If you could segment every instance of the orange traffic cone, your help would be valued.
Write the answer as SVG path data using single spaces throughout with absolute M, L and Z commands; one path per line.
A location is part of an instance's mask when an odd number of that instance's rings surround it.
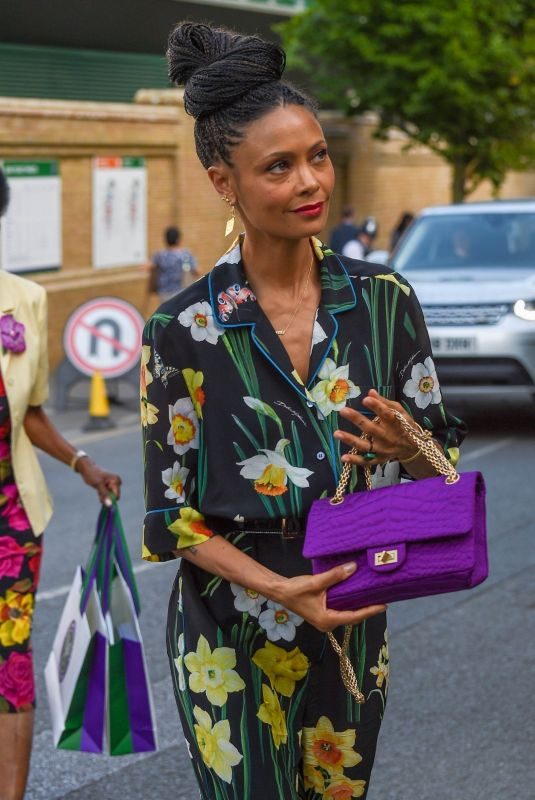
M 91 382 L 89 404 L 89 418 L 83 429 L 85 431 L 103 430 L 115 427 L 115 424 L 110 416 L 109 403 L 104 379 L 101 373 L 97 371 L 92 375 Z

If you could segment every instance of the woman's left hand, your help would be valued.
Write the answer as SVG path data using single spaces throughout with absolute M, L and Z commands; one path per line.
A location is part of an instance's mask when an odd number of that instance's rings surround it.
M 417 449 L 414 444 L 405 432 L 396 417 L 394 411 L 400 412 L 408 421 L 412 422 L 411 418 L 405 411 L 399 402 L 386 399 L 373 389 L 367 395 L 363 400 L 363 405 L 373 413 L 376 419 L 372 420 L 355 410 L 347 407 L 339 411 L 340 415 L 355 425 L 368 438 L 361 438 L 360 433 L 351 433 L 339 430 L 334 433 L 335 437 L 340 440 L 350 448 L 356 447 L 360 455 L 343 455 L 342 460 L 362 467 L 385 463 L 389 461 L 401 461 L 412 458 Z M 374 453 L 374 458 L 365 458 L 367 453 Z
M 86 484 L 93 488 L 97 491 L 100 502 L 106 505 L 111 505 L 111 501 L 109 496 L 112 492 L 118 500 L 120 497 L 121 478 L 117 475 L 102 469 L 89 458 L 80 458 L 76 466 L 76 470 L 81 476 Z

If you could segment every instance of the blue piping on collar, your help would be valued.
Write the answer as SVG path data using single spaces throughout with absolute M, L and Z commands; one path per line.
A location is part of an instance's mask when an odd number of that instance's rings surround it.
M 305 386 L 303 392 L 298 388 L 299 384 L 296 382 L 294 383 L 290 378 L 272 358 L 268 351 L 265 348 L 255 334 L 255 325 L 253 325 L 253 329 L 251 332 L 252 339 L 257 347 L 268 360 L 292 387 L 306 400 L 307 398 Z

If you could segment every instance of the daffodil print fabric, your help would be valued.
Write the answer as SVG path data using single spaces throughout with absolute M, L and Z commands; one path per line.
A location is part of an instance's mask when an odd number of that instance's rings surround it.
M 146 325 L 141 358 L 141 412 L 145 466 L 144 559 L 163 562 L 175 557 L 175 550 L 202 544 L 215 535 L 222 535 L 263 564 L 287 577 L 310 572 L 310 564 L 301 557 L 302 538 L 285 540 L 278 534 L 240 533 L 240 521 L 305 517 L 313 499 L 333 494 L 340 471 L 341 445 L 332 435 L 337 428 L 351 428 L 338 413 L 348 404 L 366 414 L 362 401 L 370 388 L 402 403 L 406 410 L 443 445 L 447 455 L 455 463 L 465 427 L 445 409 L 422 313 L 412 289 L 402 277 L 371 264 L 337 256 L 313 239 L 322 292 L 313 331 L 308 376 L 299 376 L 246 280 L 239 240 L 210 273 L 161 306 Z M 271 800 L 366 797 L 379 728 L 385 705 L 389 677 L 384 615 L 354 629 L 350 653 L 367 700 L 363 707 L 356 707 L 342 684 L 337 659 L 324 637 L 295 614 L 246 587 L 208 575 L 183 558 L 169 606 L 168 645 L 178 706 L 203 798 Z M 376 469 L 375 485 L 387 485 L 405 478 L 396 462 Z M 354 468 L 350 491 L 366 490 L 363 474 Z
M 194 770 L 201 789 L 201 797 L 216 800 L 305 800 L 366 798 L 380 725 L 386 704 L 388 684 L 385 614 L 374 618 L 353 629 L 350 654 L 367 700 L 363 706 L 356 705 L 342 683 L 338 658 L 322 634 L 292 612 L 245 587 L 223 581 L 183 560 L 174 587 L 169 607 L 167 642 L 176 699 Z M 238 547 L 274 571 L 287 576 L 309 572 L 309 563 L 301 556 L 302 538 L 284 540 L 273 534 L 235 533 L 228 537 Z

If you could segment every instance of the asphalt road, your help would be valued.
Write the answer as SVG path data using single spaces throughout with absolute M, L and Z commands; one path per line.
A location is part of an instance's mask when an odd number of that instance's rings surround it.
M 368 800 L 486 800 L 492 798 L 531 800 L 535 797 L 533 765 L 535 742 L 533 679 L 535 664 L 535 504 L 535 405 L 504 399 L 492 401 L 449 404 L 469 422 L 472 431 L 463 448 L 462 470 L 481 469 L 487 481 L 491 576 L 477 590 L 393 605 L 389 610 L 392 683 Z M 73 800 L 124 800 L 125 795 L 136 798 L 163 797 L 185 800 L 198 797 L 175 709 L 165 651 L 164 632 L 167 601 L 176 565 L 145 565 L 140 559 L 140 522 L 143 514 L 140 462 L 140 438 L 129 411 L 114 410 L 121 427 L 107 434 L 71 435 L 101 463 L 122 474 L 124 482 L 122 513 L 136 569 L 143 606 L 141 621 L 158 718 L 160 750 L 146 757 L 110 757 L 54 751 L 42 671 L 76 564 L 85 561 L 98 510 L 91 494 L 74 476 L 45 456 L 43 462 L 56 505 L 56 514 L 45 535 L 46 546 L 34 636 L 34 646 L 39 699 L 33 757 L 27 800 L 62 798 Z M 65 431 L 76 417 L 66 417 L 57 420 Z

